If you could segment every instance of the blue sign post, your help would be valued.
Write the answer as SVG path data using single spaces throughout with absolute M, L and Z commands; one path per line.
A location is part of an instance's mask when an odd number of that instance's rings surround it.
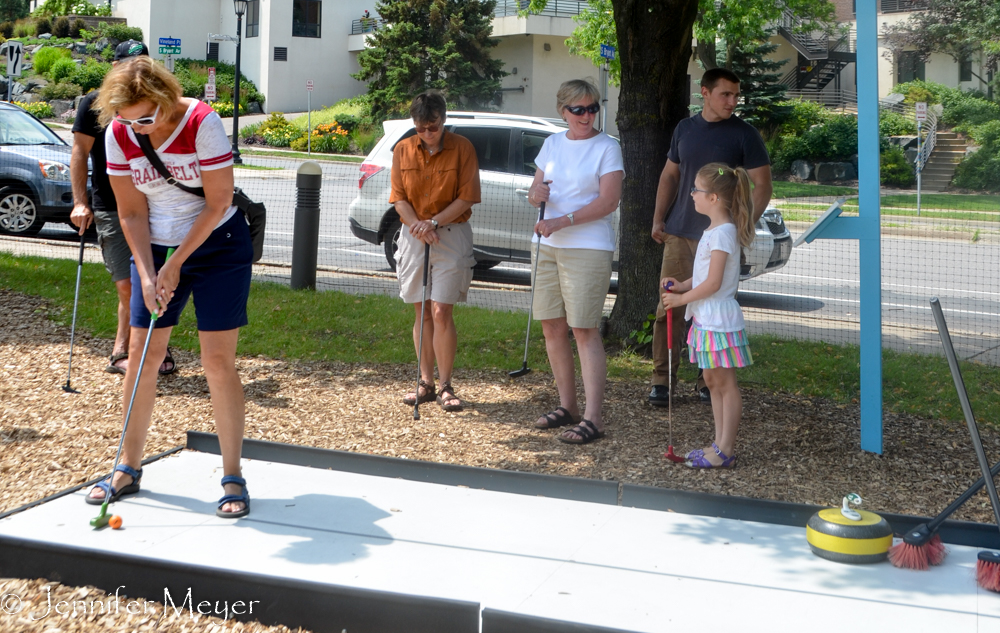
M 613 46 L 606 44 L 600 44 L 600 55 L 601 57 L 610 61 L 615 59 L 615 54 L 616 50 Z
M 171 38 L 159 38 L 158 42 L 159 46 L 181 47 L 181 38 Z

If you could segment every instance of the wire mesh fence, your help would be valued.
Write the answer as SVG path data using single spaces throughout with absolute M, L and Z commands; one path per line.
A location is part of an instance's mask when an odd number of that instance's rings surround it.
M 915 191 L 882 191 L 882 286 L 883 346 L 894 350 L 938 354 L 941 348 L 927 300 L 940 296 L 960 357 L 1000 366 L 1000 222 L 1000 196 L 938 193 L 923 193 L 918 204 Z M 781 197 L 780 188 L 772 203 L 782 216 L 770 213 L 758 227 L 758 240 L 748 252 L 739 294 L 751 334 L 855 346 L 859 339 L 860 276 L 857 241 L 822 239 L 789 250 L 788 245 L 838 197 L 833 195 Z M 391 244 L 399 223 L 388 203 L 389 168 L 374 172 L 370 164 L 324 155 L 314 155 L 322 170 L 321 213 L 319 228 L 317 289 L 361 294 L 398 295 Z M 525 193 L 533 172 L 532 140 L 524 135 L 480 150 L 480 164 L 495 167 L 481 172 L 482 202 L 474 207 L 472 216 L 477 262 L 468 304 L 496 310 L 527 311 L 530 292 L 530 236 L 538 211 L 527 203 Z M 18 255 L 76 258 L 79 236 L 66 224 L 72 204 L 68 178 L 43 167 L 53 159 L 4 150 L 0 155 L 0 173 L 7 183 L 0 191 L 0 250 Z M 235 172 L 236 185 L 268 207 L 268 222 L 263 259 L 255 269 L 257 278 L 287 283 L 290 275 L 296 198 L 295 172 L 308 156 L 247 150 Z M 24 160 L 35 165 L 26 182 L 17 182 L 12 175 Z M 857 194 L 845 187 L 844 214 L 857 213 Z M 606 304 L 606 315 L 614 308 L 618 275 L 613 276 Z M 86 250 L 87 261 L 102 261 L 93 235 Z M 21 226 L 9 223 L 17 215 Z M 35 218 L 25 231 L 24 221 Z

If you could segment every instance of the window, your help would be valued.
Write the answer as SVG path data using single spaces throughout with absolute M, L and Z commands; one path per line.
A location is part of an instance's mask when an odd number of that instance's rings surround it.
M 918 51 L 905 51 L 900 54 L 898 65 L 898 83 L 903 83 L 912 81 L 925 79 L 925 64 Z
M 959 66 L 960 82 L 968 82 L 973 80 L 972 60 L 968 58 L 960 59 Z
M 452 129 L 457 134 L 463 136 L 471 141 L 476 151 L 480 170 L 500 172 L 509 172 L 509 161 L 510 129 L 505 127 L 500 128 L 488 127 L 473 127 L 457 126 Z
M 219 57 L 219 43 L 215 42 L 208 42 L 206 48 L 206 61 L 218 61 Z
M 287 62 L 287 47 L 274 47 L 274 61 Z
M 260 0 L 249 0 L 246 16 L 246 28 L 245 37 L 250 38 L 259 36 L 260 18 Z
M 540 151 L 545 140 L 549 136 L 546 134 L 523 132 L 521 144 L 522 146 L 522 163 L 518 167 L 521 174 L 534 177 L 537 167 L 535 160 Z
M 321 14 L 322 0 L 293 0 L 293 21 L 292 36 L 299 37 L 312 37 L 317 38 L 321 37 Z

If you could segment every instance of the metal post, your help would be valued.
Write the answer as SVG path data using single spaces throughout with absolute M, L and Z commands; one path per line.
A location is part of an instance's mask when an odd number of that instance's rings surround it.
M 319 223 L 320 217 L 320 196 L 322 181 L 322 171 L 317 162 L 306 161 L 297 170 L 296 184 L 297 188 L 293 235 L 293 247 L 291 269 L 291 289 L 315 289 L 316 281 Z
M 603 75 L 604 77 L 602 89 L 602 98 L 601 125 L 600 130 L 606 133 L 607 103 L 608 105 L 608 86 L 610 70 L 609 62 L 606 62 L 603 66 Z
M 922 129 L 922 122 L 917 120 L 918 146 L 917 169 L 917 216 L 920 217 L 921 211 L 921 204 L 922 172 L 924 159 L 923 154 Z
M 311 90 L 307 92 L 307 153 L 311 156 Z
M 240 80 L 241 76 L 240 71 L 241 47 L 242 27 L 242 14 L 237 14 L 237 38 L 234 87 L 233 96 L 233 105 L 234 109 L 233 118 L 232 147 L 232 151 L 233 159 L 235 164 L 243 164 L 238 147 L 239 137 L 239 110 L 240 100 L 239 96 Z

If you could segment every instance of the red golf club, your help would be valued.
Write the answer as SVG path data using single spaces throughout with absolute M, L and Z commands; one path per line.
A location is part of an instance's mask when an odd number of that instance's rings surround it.
M 668 362 L 670 367 L 668 381 L 668 451 L 663 455 L 669 460 L 676 463 L 681 463 L 685 461 L 685 458 L 675 455 L 672 443 L 672 394 L 673 370 L 672 361 L 673 339 L 673 308 L 666 311 L 668 346 Z M 674 283 L 669 281 L 664 287 L 665 292 L 671 292 L 671 287 Z

